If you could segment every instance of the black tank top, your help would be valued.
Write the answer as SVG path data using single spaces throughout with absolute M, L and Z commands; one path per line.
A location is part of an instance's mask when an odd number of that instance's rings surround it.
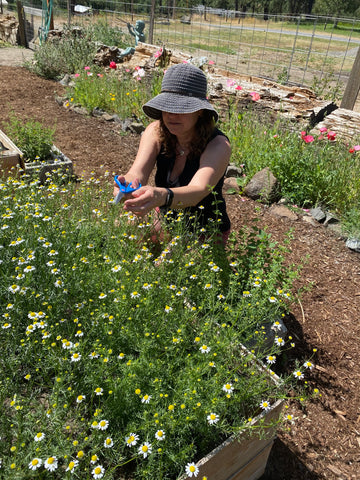
M 183 210 L 188 219 L 197 221 L 200 226 L 204 227 L 211 222 L 216 222 L 219 231 L 224 232 L 230 229 L 230 221 L 226 209 L 226 204 L 222 192 L 225 172 L 211 192 L 194 207 L 187 207 Z M 173 188 L 188 185 L 199 168 L 200 161 L 200 157 L 189 160 L 189 155 L 186 161 L 183 171 L 175 181 L 170 181 L 170 176 L 175 162 L 176 156 L 166 157 L 161 149 L 156 161 L 157 169 L 155 175 L 155 185 L 158 187 Z M 226 136 L 219 129 L 215 128 L 213 133 L 209 140 L 209 142 L 218 135 Z M 169 209 L 162 207 L 161 210 L 164 214 Z

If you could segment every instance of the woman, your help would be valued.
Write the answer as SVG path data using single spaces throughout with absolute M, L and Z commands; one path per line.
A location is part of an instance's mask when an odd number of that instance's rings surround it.
M 135 188 L 141 183 L 143 186 L 131 194 L 125 195 L 124 209 L 140 216 L 144 216 L 154 209 L 162 212 L 172 209 L 184 209 L 190 218 L 196 218 L 200 226 L 204 227 L 210 222 L 217 221 L 225 244 L 230 230 L 230 223 L 222 193 L 224 175 L 230 159 L 231 149 L 228 138 L 214 126 L 219 116 L 207 99 L 207 78 L 202 70 L 190 64 L 185 63 L 172 66 L 166 72 L 163 79 L 161 93 L 146 103 L 143 107 L 144 113 L 155 120 L 146 129 L 142 135 L 136 159 L 127 174 L 117 178 L 122 184 L 131 182 Z M 150 174 L 156 165 L 155 186 L 147 185 Z M 115 185 L 114 196 L 119 192 Z

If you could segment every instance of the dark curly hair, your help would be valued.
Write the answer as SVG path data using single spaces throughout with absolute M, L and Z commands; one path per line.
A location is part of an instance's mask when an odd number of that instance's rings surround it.
M 189 159 L 198 157 L 202 154 L 215 128 L 215 122 L 213 114 L 210 110 L 203 110 L 197 121 L 195 127 L 197 134 L 195 138 L 193 138 L 189 147 L 190 148 Z M 165 156 L 170 157 L 174 156 L 174 152 L 176 151 L 177 140 L 175 135 L 171 134 L 161 118 L 160 121 L 160 139 Z

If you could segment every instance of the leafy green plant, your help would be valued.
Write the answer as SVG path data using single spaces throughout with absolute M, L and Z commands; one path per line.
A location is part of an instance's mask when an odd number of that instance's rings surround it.
M 238 165 L 244 165 L 244 170 L 248 179 L 265 167 L 269 167 L 279 181 L 282 195 L 289 201 L 301 207 L 312 207 L 320 204 L 348 221 L 351 217 L 355 222 L 356 216 L 346 213 L 358 209 L 360 204 L 360 159 L 358 154 L 360 149 L 354 138 L 354 145 L 349 147 L 336 138 L 336 132 L 330 132 L 324 129 L 316 135 L 309 135 L 305 132 L 294 132 L 293 126 L 280 119 L 274 121 L 263 113 L 261 117 L 255 111 L 239 112 L 233 106 L 228 124 L 224 125 L 224 129 L 229 135 L 233 149 L 233 161 Z M 353 228 L 360 233 L 360 225 L 357 221 Z
M 63 34 L 57 38 L 50 39 L 41 45 L 34 53 L 34 58 L 32 62 L 27 62 L 25 65 L 29 70 L 44 78 L 58 80 L 64 77 L 65 74 L 72 74 L 87 65 L 92 64 L 97 50 L 96 44 L 91 35 L 87 30 L 71 29 L 64 27 Z
M 146 102 L 150 95 L 155 95 L 160 91 L 160 87 L 162 76 L 162 71 L 155 70 L 151 76 L 147 76 L 143 68 L 111 70 L 107 73 L 96 73 L 92 67 L 86 66 L 80 73 L 76 72 L 74 85 L 69 88 L 67 95 L 69 100 L 69 104 L 76 103 L 80 104 L 90 112 L 96 107 L 104 110 L 109 113 L 114 113 L 120 116 L 120 118 L 132 118 L 141 119 L 145 124 L 148 120 L 142 110 L 142 105 Z
M 291 347 L 291 339 L 277 333 L 280 318 L 288 311 L 292 296 L 292 282 L 300 270 L 286 264 L 287 245 L 281 246 L 262 230 L 249 227 L 231 240 L 227 258 L 220 255 L 210 229 L 202 240 L 187 231 L 182 213 L 164 224 L 166 239 L 156 251 L 149 239 L 152 233 L 151 218 L 139 223 L 111 202 L 112 182 L 99 179 L 68 185 L 47 182 L 46 187 L 9 177 L 1 186 L 0 214 L 6 219 L 1 238 L 1 307 L 0 337 L 3 350 L 0 360 L 0 401 L 4 411 L 0 418 L 2 474 L 9 480 L 27 477 L 86 480 L 90 478 L 175 479 L 227 436 L 245 431 L 255 436 L 266 428 L 255 428 L 249 419 L 291 393 L 293 401 L 306 393 L 302 379 L 312 364 L 310 358 L 286 365 L 279 382 L 270 381 L 277 356 Z M 266 363 L 266 368 L 257 368 L 258 358 Z M 268 331 L 275 333 L 272 341 L 268 341 Z M 242 343 L 252 350 L 243 350 Z M 283 421 L 291 420 L 290 413 Z
M 25 162 L 38 160 L 39 161 L 47 160 L 51 153 L 56 128 L 47 127 L 41 123 L 33 119 L 24 120 L 12 115 L 9 122 L 6 125 L 8 135 L 17 146 L 23 153 Z

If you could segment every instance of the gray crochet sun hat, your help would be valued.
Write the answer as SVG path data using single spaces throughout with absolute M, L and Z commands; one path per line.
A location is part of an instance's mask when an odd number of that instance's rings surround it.
M 146 115 L 154 119 L 160 119 L 163 112 L 182 114 L 185 113 L 192 113 L 204 109 L 211 111 L 216 121 L 218 120 L 218 114 L 207 99 L 207 81 L 205 73 L 199 68 L 189 63 L 172 65 L 165 73 L 162 83 L 161 93 L 143 105 L 143 110 Z

